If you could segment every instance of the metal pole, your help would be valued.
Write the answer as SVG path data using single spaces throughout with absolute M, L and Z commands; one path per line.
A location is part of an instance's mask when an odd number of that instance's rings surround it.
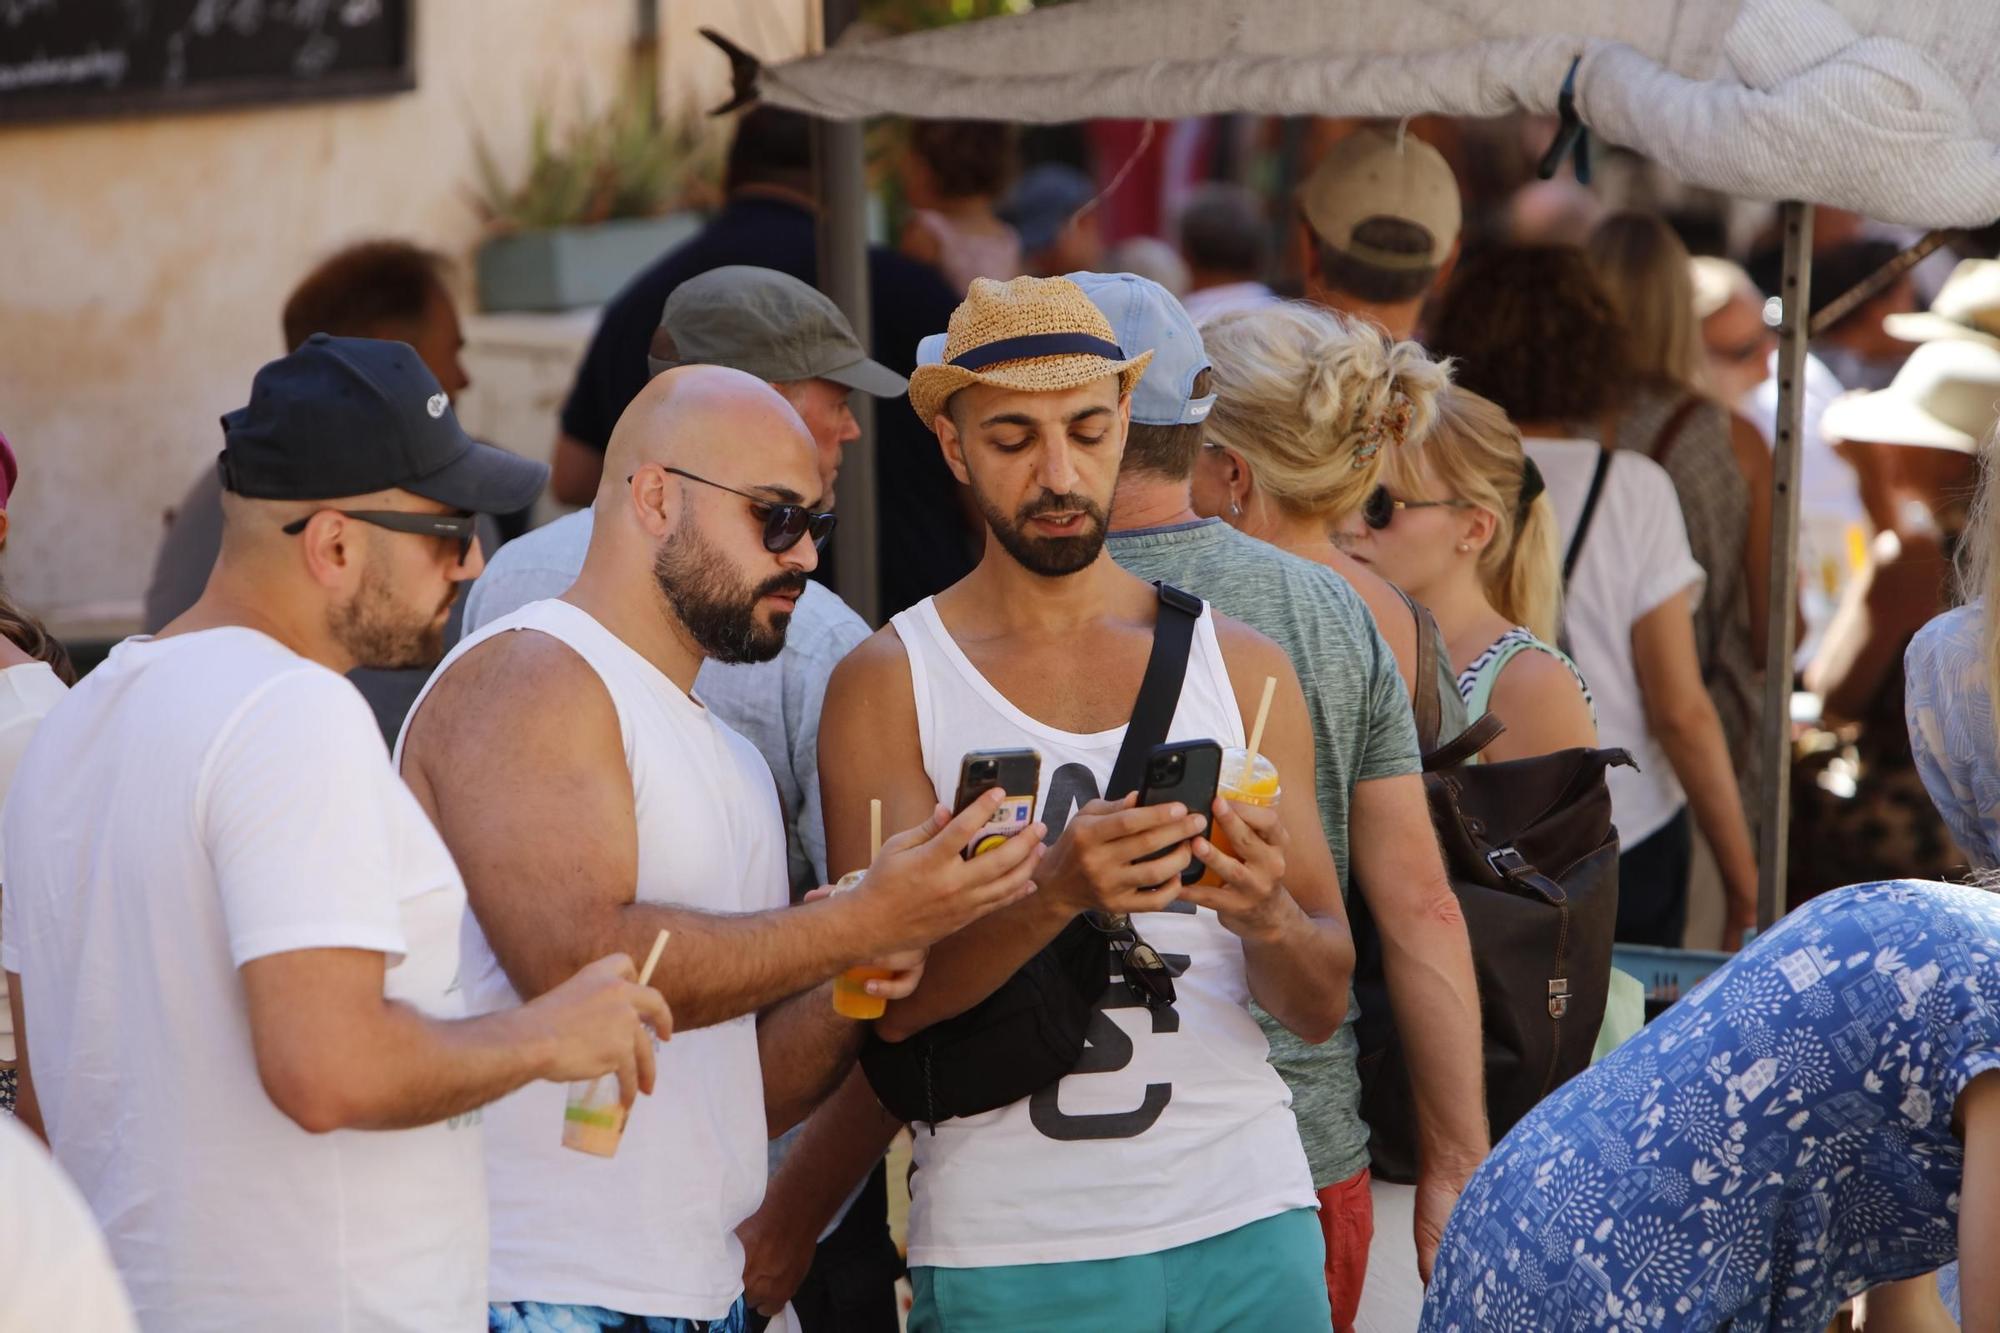
M 814 125 L 814 159 L 821 213 L 818 231 L 818 286 L 845 312 L 863 346 L 871 346 L 867 245 L 867 193 L 864 169 L 863 128 L 859 121 L 819 121 Z M 880 623 L 877 473 L 873 399 L 856 392 L 851 400 L 862 435 L 843 451 L 837 494 L 840 520 L 834 535 L 836 591 L 871 627 Z M 859 0 L 823 0 L 824 37 L 829 47 L 859 14 Z
M 1783 263 L 1780 295 L 1783 315 L 1777 365 L 1778 390 L 1774 456 L 1772 537 L 1770 555 L 1771 611 L 1766 629 L 1764 720 L 1764 810 L 1759 832 L 1758 928 L 1767 930 L 1786 907 L 1787 846 L 1791 751 L 1790 709 L 1799 515 L 1798 501 L 1810 295 L 1812 204 L 1790 201 L 1782 205 Z

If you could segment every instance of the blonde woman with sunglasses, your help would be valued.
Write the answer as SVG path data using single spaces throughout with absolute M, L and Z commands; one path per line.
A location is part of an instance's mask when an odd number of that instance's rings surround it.
M 1454 385 L 1437 395 L 1435 422 L 1423 440 L 1391 451 L 1381 484 L 1339 530 L 1343 548 L 1360 564 L 1396 584 L 1431 610 L 1442 631 L 1469 722 L 1494 711 L 1508 726 L 1481 754 L 1490 761 L 1517 759 L 1596 744 L 1596 725 L 1587 685 L 1573 662 L 1556 647 L 1560 592 L 1557 521 L 1538 470 L 1524 454 L 1519 434 L 1496 404 Z

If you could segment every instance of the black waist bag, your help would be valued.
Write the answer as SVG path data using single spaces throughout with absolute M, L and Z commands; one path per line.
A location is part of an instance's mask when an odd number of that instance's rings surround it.
M 1604 775 L 1609 768 L 1633 763 L 1623 749 L 1572 749 L 1515 761 L 1465 764 L 1505 729 L 1490 712 L 1442 748 L 1435 745 L 1439 716 L 1434 634 L 1428 612 L 1420 612 L 1417 713 L 1427 795 L 1448 878 L 1469 930 L 1481 1014 L 1487 1109 L 1491 1136 L 1496 1143 L 1538 1101 L 1587 1066 L 1604 1017 L 1616 910 L 1618 841 Z M 1354 894 L 1348 907 L 1356 946 L 1355 982 L 1362 1115 L 1370 1129 L 1371 1170 L 1384 1181 L 1412 1183 L 1417 1179 L 1416 1112 L 1403 1046 L 1392 1017 L 1381 940 L 1362 894 Z
M 1086 916 L 1078 916 L 991 995 L 967 1011 L 898 1042 L 887 1042 L 870 1030 L 860 1053 L 860 1064 L 880 1104 L 899 1120 L 930 1123 L 992 1111 L 1043 1090 L 1074 1070 L 1084 1051 L 1086 1027 L 1111 975 L 1111 934 Z M 1179 698 L 1201 599 L 1161 583 L 1154 641 L 1137 700 L 1104 796 L 1114 801 L 1137 789 L 1150 751 L 1166 739 Z

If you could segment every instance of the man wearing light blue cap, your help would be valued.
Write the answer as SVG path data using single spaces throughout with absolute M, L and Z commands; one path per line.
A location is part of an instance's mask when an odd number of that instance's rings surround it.
M 1427 1267 L 1453 1200 L 1486 1151 L 1479 1016 L 1469 942 L 1444 874 L 1423 792 L 1414 723 L 1393 655 L 1359 596 L 1337 573 L 1193 513 L 1189 480 L 1213 399 L 1201 336 L 1179 302 L 1159 284 L 1131 274 L 1071 273 L 1111 322 L 1121 348 L 1153 350 L 1153 362 L 1133 393 L 1130 431 L 1111 510 L 1108 548 L 1117 563 L 1137 576 L 1182 587 L 1281 644 L 1298 669 L 1314 726 L 1316 785 L 1322 824 L 1345 891 L 1357 882 L 1383 937 L 1389 982 L 1414 1071 L 1424 1156 L 1415 1217 L 1419 1261 Z M 1334 1327 L 1345 1330 L 1354 1322 L 1372 1229 L 1366 1126 L 1361 1122 L 1352 1003 L 1346 1026 L 1322 1046 L 1308 1046 L 1259 1009 L 1274 1064 L 1288 1083 L 1318 1198 Z

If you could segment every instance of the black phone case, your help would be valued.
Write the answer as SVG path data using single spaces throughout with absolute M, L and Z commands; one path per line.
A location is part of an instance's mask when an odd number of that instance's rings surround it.
M 1139 806 L 1158 806 L 1178 801 L 1205 820 L 1200 836 L 1207 837 L 1212 823 L 1212 807 L 1219 787 L 1222 747 L 1211 739 L 1187 742 L 1174 742 L 1154 747 L 1149 754 L 1138 802 Z M 1195 858 L 1181 873 L 1181 883 L 1192 885 L 1206 873 L 1206 866 Z M 1167 772 L 1175 758 L 1180 760 L 1177 771 Z
M 1021 816 L 1011 822 L 1008 833 L 1033 822 L 1035 804 L 1039 787 L 1040 755 L 1034 749 L 972 751 L 963 757 L 953 808 L 955 814 L 962 811 L 983 792 L 996 787 L 1011 796 L 1024 796 L 1028 799 L 1025 811 L 1014 812 Z M 981 760 L 995 760 L 998 764 L 997 776 L 993 780 L 974 783 L 970 774 L 973 764 Z M 964 854 L 968 860 L 989 842 L 982 836 L 967 848 Z M 1002 810 L 995 815 L 996 822 L 1008 817 L 1009 813 L 1004 803 Z

